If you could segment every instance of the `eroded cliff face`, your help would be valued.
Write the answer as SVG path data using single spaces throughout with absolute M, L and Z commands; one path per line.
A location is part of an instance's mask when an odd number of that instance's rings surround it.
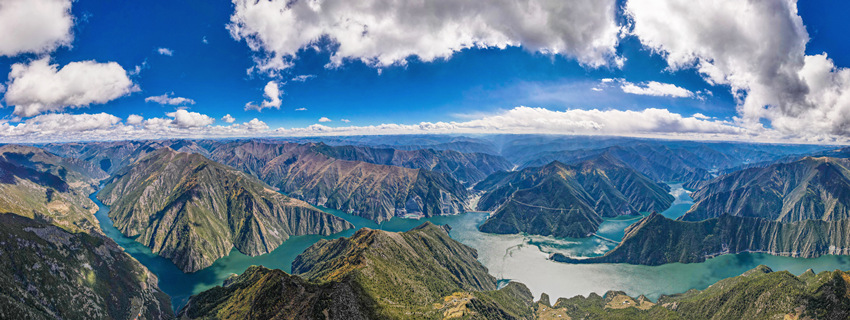
M 234 247 L 242 253 L 253 256 L 271 252 L 291 235 L 317 234 L 328 235 L 353 227 L 350 223 L 319 210 L 302 201 L 285 196 L 275 191 L 252 176 L 210 160 L 198 154 L 177 152 L 169 148 L 161 148 L 114 175 L 97 197 L 110 207 L 109 215 L 115 226 L 124 234 L 151 248 L 153 252 L 170 259 L 185 272 L 193 272 L 211 265 L 215 260 L 228 254 Z
M 157 278 L 110 239 L 98 233 L 89 234 L 84 232 L 73 233 L 50 224 L 11 214 L 0 214 L 0 269 L 4 270 L 0 278 L 0 318 L 7 319 L 131 319 L 140 314 L 146 319 L 169 319 L 174 316 L 168 296 L 157 288 Z
M 689 263 L 700 262 L 723 253 L 760 252 L 774 255 L 810 258 L 828 254 L 850 254 L 850 219 L 831 221 L 815 221 L 811 220 L 789 223 L 773 221 L 757 218 L 738 217 L 726 215 L 698 222 L 688 222 L 672 220 L 657 214 L 652 214 L 626 229 L 625 237 L 619 245 L 601 257 L 581 259 L 575 259 L 559 254 L 552 255 L 553 260 L 571 263 L 624 263 L 650 265 L 657 265 L 676 262 Z
M 700 185 L 700 189 L 692 194 L 696 204 L 681 219 L 689 221 L 697 221 L 719 216 L 724 214 L 746 217 L 756 217 L 785 222 L 808 220 L 834 221 L 850 218 L 850 160 L 824 157 L 818 158 L 807 157 L 793 162 L 776 164 L 765 167 L 747 169 L 719 177 Z
M 466 203 L 470 195 L 468 190 L 454 179 L 443 174 L 423 169 L 414 169 L 359 161 L 339 160 L 317 151 L 315 144 L 278 143 L 250 141 L 230 143 L 211 148 L 210 154 L 211 158 L 238 169 L 255 175 L 267 183 L 278 188 L 292 197 L 303 200 L 309 203 L 343 211 L 379 222 L 398 216 L 429 216 L 455 214 L 467 211 Z
M 529 168 L 516 172 L 494 174 L 474 187 L 484 193 L 478 204 L 478 210 L 494 210 L 493 215 L 480 227 L 480 231 L 496 233 L 526 233 L 564 237 L 585 237 L 595 232 L 604 217 L 614 217 L 622 215 L 632 215 L 649 211 L 663 211 L 672 204 L 673 198 L 664 186 L 654 182 L 613 158 L 601 157 L 574 165 L 567 165 L 557 162 L 539 168 Z
M 249 268 L 245 273 L 228 281 L 221 287 L 214 288 L 193 297 L 179 315 L 191 319 L 209 319 L 228 318 L 251 319 L 289 318 L 312 319 L 439 319 L 447 317 L 482 319 L 531 319 L 531 294 L 525 286 L 515 282 L 497 291 L 496 281 L 478 261 L 476 251 L 450 238 L 446 228 L 427 223 L 408 232 L 399 233 L 362 229 L 351 237 L 319 242 L 309 248 L 293 262 L 293 275 L 260 267 Z

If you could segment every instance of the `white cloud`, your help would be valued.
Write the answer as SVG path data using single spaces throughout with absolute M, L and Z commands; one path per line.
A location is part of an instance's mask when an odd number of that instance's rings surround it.
M 268 130 L 269 126 L 264 122 L 256 118 L 255 118 L 247 122 L 240 124 L 234 125 L 233 124 L 234 128 L 240 129 L 243 129 L 251 131 L 261 131 Z
M 166 48 L 162 47 L 157 49 L 157 52 L 161 55 L 169 56 L 173 56 L 173 50 Z
M 223 116 L 221 120 L 227 123 L 233 123 L 235 120 L 236 119 L 229 114 L 225 114 L 227 115 Z
M 694 93 L 686 89 L 677 86 L 673 84 L 663 83 L 652 81 L 639 84 L 623 81 L 620 87 L 623 92 L 638 95 L 661 96 L 684 98 L 693 97 Z
M 32 61 L 28 64 L 18 63 L 12 65 L 7 90 L 4 96 L 7 104 L 15 107 L 13 114 L 18 116 L 27 117 L 50 111 L 61 111 L 68 107 L 84 107 L 94 104 L 102 104 L 140 90 L 129 78 L 125 70 L 116 62 L 100 63 L 93 61 L 72 62 L 59 69 L 57 65 L 49 63 L 49 58 L 45 57 L 41 59 Z
M 209 116 L 195 112 L 190 112 L 182 109 L 169 113 L 165 114 L 173 119 L 170 123 L 180 127 L 186 128 L 191 127 L 199 127 L 206 126 L 212 124 L 215 120 Z
M 340 121 L 345 123 L 349 123 L 352 122 L 348 119 L 340 119 Z
M 318 119 L 318 122 L 331 122 L 332 120 L 326 117 L 320 117 L 322 118 Z
M 330 127 L 322 124 L 316 124 L 301 128 L 282 128 L 270 129 L 266 123 L 255 118 L 248 122 L 224 126 L 212 124 L 214 120 L 206 115 L 180 110 L 167 114 L 169 118 L 152 118 L 142 120 L 141 116 L 130 115 L 125 123 L 121 123 L 120 118 L 104 113 L 92 115 L 48 114 L 28 119 L 19 124 L 0 123 L 0 142 L 30 142 L 186 138 L 267 137 L 342 135 L 412 134 L 452 134 L 525 133 L 629 136 L 672 139 L 748 141 L 789 143 L 794 142 L 842 144 L 850 143 L 850 138 L 828 135 L 791 135 L 771 129 L 745 127 L 736 122 L 720 120 L 698 114 L 688 117 L 662 109 L 646 109 L 637 111 L 568 109 L 563 111 L 540 108 L 517 107 L 500 113 L 462 122 L 424 122 L 417 124 L 390 124 Z
M 144 119 L 143 117 L 139 115 L 132 114 L 128 116 L 126 122 L 129 125 L 141 125 Z
M 252 102 L 247 103 L 244 110 L 254 110 L 261 111 L 266 108 L 271 108 L 280 109 L 282 102 L 280 98 L 282 93 L 279 88 L 278 83 L 274 81 L 269 81 L 264 88 L 264 99 L 260 105 L 257 105 Z
M 191 104 L 195 104 L 195 101 L 192 99 L 181 97 L 172 97 L 173 92 L 169 93 L 166 93 L 162 95 L 158 96 L 152 96 L 145 98 L 145 102 L 154 102 L 163 105 L 176 105 Z
M 15 56 L 22 53 L 44 53 L 51 52 L 58 47 L 70 45 L 73 39 L 72 28 L 75 20 L 71 14 L 72 1 L 68 0 L 3 0 L 0 4 L 0 56 Z
M 594 91 L 599 92 L 603 91 L 603 89 L 596 87 L 592 87 L 591 90 Z
M 295 111 L 307 111 L 307 108 L 301 107 L 300 108 L 296 108 Z
M 760 128 L 762 119 L 768 120 L 772 128 L 789 134 L 824 135 L 850 135 L 850 70 L 838 67 L 824 54 L 807 56 L 805 50 L 809 37 L 794 0 L 754 1 L 721 0 L 715 1 L 662 0 L 629 0 L 624 9 L 632 19 L 634 27 L 631 32 L 646 46 L 662 54 L 672 69 L 696 68 L 709 83 L 728 85 L 738 101 L 739 120 L 744 126 Z
M 615 0 L 535 0 L 517 1 L 505 0 L 483 1 L 458 0 L 406 1 L 383 1 L 375 0 L 359 1 L 337 0 L 318 1 L 252 0 L 233 0 L 235 8 L 227 27 L 235 40 L 245 40 L 250 49 L 261 53 L 257 60 L 257 71 L 272 73 L 290 67 L 293 59 L 299 50 L 309 48 L 320 50 L 320 38 L 334 42 L 329 65 L 340 65 L 345 59 L 356 59 L 376 67 L 405 64 L 408 57 L 415 56 L 424 61 L 446 58 L 465 48 L 504 48 L 510 46 L 521 46 L 531 51 L 572 56 L 585 65 L 598 66 L 623 63 L 615 54 L 620 30 L 617 21 Z
M 203 44 L 208 44 L 208 41 L 206 36 L 203 36 L 202 41 Z
M 299 75 L 292 78 L 291 81 L 298 82 L 306 82 L 306 81 L 316 77 L 315 75 Z
M 14 138 L 17 136 L 29 136 L 33 135 L 50 136 L 54 138 L 62 138 L 62 136 L 73 136 L 73 133 L 84 132 L 99 132 L 111 128 L 120 123 L 121 119 L 108 113 L 90 114 L 78 114 L 74 115 L 53 113 L 51 114 L 40 115 L 29 119 L 24 123 L 20 123 L 16 125 L 11 125 L 7 123 L 0 124 L 0 136 L 7 138 Z

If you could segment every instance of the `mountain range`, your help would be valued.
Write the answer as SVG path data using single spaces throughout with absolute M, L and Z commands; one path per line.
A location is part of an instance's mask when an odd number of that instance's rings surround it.
M 253 256 L 271 252 L 290 236 L 310 234 L 330 235 L 353 227 L 349 222 L 321 211 L 304 202 L 280 194 L 254 177 L 210 160 L 199 154 L 179 152 L 166 147 L 155 151 L 113 175 L 97 196 L 110 207 L 109 215 L 118 230 L 148 247 L 155 253 L 170 259 L 185 272 L 193 272 L 211 265 L 215 260 L 228 254 L 234 247 L 242 253 Z
M 636 215 L 642 212 L 662 211 L 669 207 L 674 200 L 665 186 L 653 181 L 610 156 L 603 156 L 574 165 L 566 165 L 557 161 L 541 167 L 526 168 L 520 171 L 497 173 L 476 185 L 475 189 L 484 193 L 478 203 L 478 210 L 495 211 L 479 228 L 482 232 L 499 233 L 527 233 L 560 237 L 586 237 L 595 232 L 604 217 L 615 217 L 623 215 Z

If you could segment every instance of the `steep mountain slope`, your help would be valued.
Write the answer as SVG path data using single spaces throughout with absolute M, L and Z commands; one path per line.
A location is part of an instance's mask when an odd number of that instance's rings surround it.
M 423 169 L 412 169 L 395 166 L 374 164 L 360 161 L 339 160 L 316 151 L 316 144 L 301 144 L 264 142 L 252 140 L 224 144 L 210 150 L 210 158 L 254 175 L 291 196 L 314 204 L 340 210 L 379 222 L 388 220 L 392 217 L 410 215 L 427 217 L 436 215 L 455 214 L 466 211 L 466 201 L 469 196 L 468 190 L 455 180 L 442 174 Z
M 93 167 L 102 172 L 102 176 L 96 178 L 103 179 L 142 158 L 149 153 L 164 147 L 169 147 L 178 151 L 196 153 L 207 155 L 206 150 L 192 141 L 184 140 L 151 140 L 149 141 L 121 141 L 47 144 L 43 146 L 44 149 L 67 158 L 76 159 L 89 163 Z
M 98 223 L 93 214 L 98 207 L 87 197 L 96 190 L 96 181 L 82 173 L 87 169 L 85 164 L 71 159 L 65 159 L 33 147 L 13 145 L 0 146 L 0 212 L 11 213 L 49 222 L 73 232 L 80 231 L 99 231 Z
M 252 176 L 212 161 L 198 154 L 177 152 L 169 148 L 162 148 L 151 153 L 134 164 L 118 172 L 98 194 L 98 198 L 111 207 L 109 215 L 118 229 L 126 235 L 151 248 L 153 252 L 170 259 L 186 272 L 193 272 L 211 265 L 215 260 L 228 254 L 233 247 L 243 253 L 253 256 L 271 252 L 291 235 L 319 234 L 328 235 L 353 227 L 350 223 L 314 208 L 304 202 L 279 194 Z
M 606 155 L 619 160 L 655 181 L 693 181 L 706 180 L 712 178 L 709 169 L 713 166 L 687 149 L 671 149 L 664 145 L 643 143 L 626 145 L 617 145 L 600 149 L 589 149 L 566 151 L 558 151 L 540 154 L 535 159 L 525 163 L 522 167 L 531 167 L 543 165 L 555 161 L 566 163 L 576 163 L 602 155 Z
M 187 306 L 180 312 L 181 316 L 191 319 L 229 318 L 250 319 L 292 318 L 307 319 L 436 319 L 452 316 L 477 319 L 500 319 L 531 318 L 531 296 L 527 288 L 516 282 L 496 291 L 496 281 L 478 261 L 476 251 L 450 238 L 444 228 L 428 223 L 407 232 L 399 233 L 362 229 L 351 237 L 316 243 L 299 256 L 293 264 L 294 275 L 288 275 L 281 271 L 254 267 L 220 287 L 209 290 L 191 298 Z
M 0 214 L 0 271 L 0 319 L 130 319 L 140 314 L 146 319 L 168 319 L 174 317 L 168 296 L 158 289 L 156 277 L 134 259 L 128 255 L 110 239 L 100 234 L 72 233 L 52 225 L 12 214 Z
M 698 222 L 673 221 L 658 214 L 652 214 L 627 228 L 624 238 L 618 246 L 600 257 L 581 259 L 573 259 L 560 254 L 553 254 L 552 260 L 571 263 L 624 263 L 650 265 L 657 265 L 676 262 L 686 263 L 701 262 L 707 259 L 721 254 L 747 252 L 762 252 L 774 255 L 811 258 L 827 254 L 850 255 L 850 219 L 827 221 L 804 220 L 799 222 L 785 223 L 757 218 L 739 217 L 726 215 Z
M 495 172 L 508 170 L 514 166 L 503 157 L 480 153 L 462 153 L 457 151 L 428 149 L 408 150 L 400 150 L 389 148 L 375 148 L 359 146 L 331 146 L 321 143 L 314 147 L 315 151 L 340 160 L 359 161 L 376 164 L 391 165 L 416 169 L 423 169 L 444 174 L 451 177 L 465 185 L 470 186 L 484 179 L 489 175 Z
M 641 212 L 662 211 L 669 207 L 674 199 L 663 186 L 651 180 L 611 157 L 603 156 L 570 166 L 555 161 L 543 167 L 529 168 L 516 172 L 494 174 L 474 188 L 485 192 L 478 203 L 478 210 L 495 210 L 492 216 L 480 227 L 480 231 L 496 233 L 516 233 L 523 232 L 561 237 L 585 237 L 595 232 L 601 222 L 601 217 L 612 217 L 637 214 Z
M 799 276 L 794 276 L 786 271 L 774 272 L 766 266 L 760 266 L 739 276 L 722 280 L 701 291 L 691 290 L 685 293 L 671 296 L 662 296 L 655 304 L 642 297 L 634 299 L 620 292 L 608 292 L 604 298 L 594 294 L 586 298 L 580 296 L 569 299 L 560 298 L 552 307 L 545 298 L 536 304 L 536 314 L 540 319 L 560 314 L 561 318 L 606 319 L 690 319 L 694 320 L 715 319 L 847 319 L 850 315 L 850 274 L 842 271 L 826 271 L 816 274 L 810 270 Z
M 807 157 L 790 163 L 780 163 L 765 167 L 748 169 L 722 176 L 700 185 L 702 187 L 692 194 L 696 204 L 680 219 L 690 221 L 697 221 L 726 214 L 745 217 L 757 217 L 786 222 L 810 219 L 828 221 L 833 221 L 850 218 L 850 160 L 824 157 L 818 158 Z

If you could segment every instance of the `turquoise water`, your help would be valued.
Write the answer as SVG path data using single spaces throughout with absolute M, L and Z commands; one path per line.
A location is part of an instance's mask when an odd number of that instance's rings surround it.
M 159 277 L 159 287 L 172 298 L 173 305 L 176 311 L 185 304 L 190 296 L 221 284 L 231 274 L 240 274 L 253 265 L 259 265 L 291 272 L 291 265 L 296 256 L 321 239 L 332 239 L 352 236 L 357 229 L 365 227 L 397 232 L 409 230 L 427 221 L 440 225 L 449 224 L 455 225 L 457 221 L 466 218 L 462 215 L 437 217 L 418 220 L 414 219 L 394 218 L 389 221 L 379 224 L 367 219 L 347 214 L 337 210 L 319 207 L 320 209 L 340 217 L 354 224 L 356 228 L 328 236 L 311 235 L 291 237 L 280 246 L 270 253 L 254 257 L 248 256 L 234 249 L 225 257 L 216 260 L 212 266 L 194 273 L 184 273 L 169 260 L 155 254 L 148 248 L 132 239 L 125 236 L 116 229 L 108 215 L 109 208 L 94 196 L 89 196 L 100 208 L 95 215 L 106 235 L 113 239 L 131 255 Z
M 455 239 L 478 250 L 480 260 L 496 278 L 524 282 L 536 297 L 545 292 L 553 298 L 588 294 L 592 292 L 603 293 L 609 290 L 621 290 L 633 296 L 643 294 L 653 300 L 662 294 L 680 293 L 692 289 L 702 289 L 719 280 L 738 275 L 761 264 L 767 265 L 775 270 L 787 270 L 797 275 L 812 267 L 816 272 L 835 269 L 850 270 L 850 256 L 825 256 L 813 259 L 779 257 L 762 254 L 740 254 L 719 256 L 702 263 L 688 264 L 676 263 L 653 267 L 623 264 L 574 265 L 547 260 L 550 253 L 559 252 L 573 256 L 600 256 L 617 244 L 599 238 L 567 239 L 528 235 L 499 235 L 479 232 L 477 228 L 489 215 L 484 212 L 473 212 L 452 216 L 435 217 L 418 220 L 414 219 L 396 218 L 381 224 L 336 210 L 319 208 L 347 220 L 359 228 L 366 227 L 391 231 L 406 231 L 427 221 L 440 225 L 449 224 L 452 228 L 450 235 Z M 153 254 L 149 249 L 119 233 L 107 216 L 109 208 L 92 196 L 100 208 L 96 215 L 105 233 L 159 277 L 159 287 L 171 296 L 175 310 L 184 305 L 191 295 L 218 285 L 231 274 L 240 273 L 252 265 L 261 265 L 290 272 L 291 264 L 295 257 L 320 239 L 329 239 L 351 236 L 356 229 L 349 230 L 329 236 L 293 236 L 271 253 L 255 257 L 249 257 L 235 250 L 215 262 L 212 266 L 192 274 L 185 274 L 168 260 Z M 606 238 L 619 241 L 623 236 L 623 230 L 641 217 L 635 216 L 604 220 L 597 234 Z M 677 198 L 672 207 L 661 214 L 671 218 L 681 216 L 693 203 L 687 191 L 679 184 L 671 184 L 671 193 Z

